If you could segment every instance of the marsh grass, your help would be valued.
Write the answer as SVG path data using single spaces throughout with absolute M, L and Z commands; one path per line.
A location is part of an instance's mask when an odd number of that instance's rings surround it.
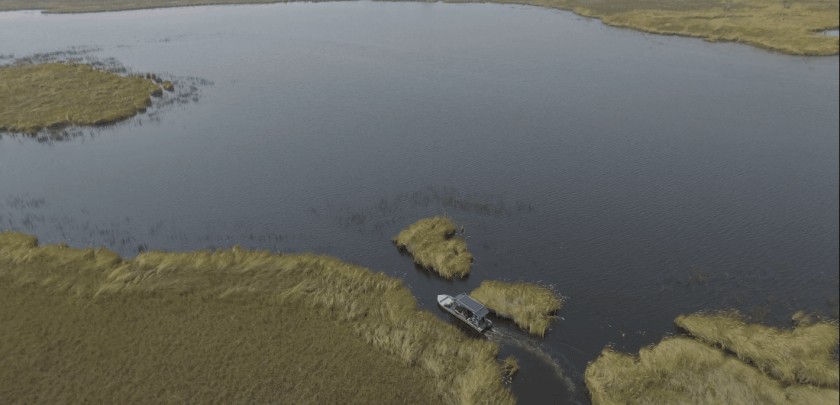
M 291 403 L 336 403 L 345 396 L 355 403 L 515 404 L 515 398 L 502 383 L 496 343 L 468 338 L 458 329 L 421 310 L 401 281 L 330 257 L 307 254 L 279 256 L 266 251 L 224 250 L 183 253 L 145 252 L 130 260 L 104 249 L 75 249 L 60 245 L 39 246 L 36 238 L 21 233 L 0 232 L 0 283 L 5 301 L 0 309 L 3 325 L 0 359 L 0 400 L 64 403 L 70 398 L 85 398 L 98 403 L 183 403 L 186 397 L 197 403 L 279 399 Z M 384 378 L 384 383 L 359 381 L 365 379 Z
M 436 216 L 432 218 L 422 219 L 409 226 L 392 239 L 398 248 L 405 250 L 413 255 L 415 263 L 438 272 L 443 278 L 450 279 L 456 276 L 463 278 L 470 272 L 473 256 L 467 251 L 466 242 L 458 237 L 454 237 L 456 226 L 446 218 Z
M 513 380 L 516 376 L 520 368 L 518 359 L 512 356 L 508 356 L 502 363 L 502 370 L 504 378 L 509 382 Z
M 637 357 L 616 352 L 610 348 L 604 349 L 600 357 L 589 363 L 585 372 L 585 382 L 594 405 L 631 404 L 687 404 L 697 405 L 708 404 L 757 405 L 790 404 L 814 405 L 823 404 L 838 404 L 838 390 L 796 384 L 785 387 L 781 382 L 769 377 L 757 369 L 734 357 L 694 339 L 685 337 L 664 338 L 658 345 L 641 349 Z
M 483 282 L 480 286 L 471 292 L 470 296 L 500 316 L 513 319 L 518 325 L 532 334 L 543 336 L 551 323 L 556 317 L 556 313 L 562 306 L 563 301 L 562 297 L 554 291 L 552 287 L 548 287 L 524 283 L 509 283 L 488 280 Z
M 783 330 L 759 324 L 746 324 L 738 312 L 723 312 L 714 314 L 680 315 L 675 321 L 676 325 L 686 330 L 699 339 L 709 344 L 719 346 L 734 353 L 743 361 L 749 362 L 772 377 L 788 384 L 810 384 L 821 387 L 838 388 L 840 380 L 837 361 L 833 357 L 833 353 L 840 337 L 837 321 L 827 321 L 815 323 L 802 322 L 793 330 Z M 799 321 L 805 315 L 797 313 Z
M 98 125 L 112 123 L 125 119 L 145 110 L 151 103 L 150 96 L 163 94 L 161 88 L 151 80 L 138 77 L 123 76 L 98 70 L 87 64 L 65 63 L 44 63 L 38 64 L 0 67 L 0 131 L 35 133 L 44 128 L 52 129 L 72 125 Z

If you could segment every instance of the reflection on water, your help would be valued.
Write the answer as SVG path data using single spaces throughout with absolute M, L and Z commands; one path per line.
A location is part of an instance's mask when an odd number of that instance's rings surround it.
M 34 233 L 42 242 L 82 247 L 103 245 L 128 257 L 145 250 L 179 251 L 231 247 L 328 254 L 404 279 L 421 306 L 450 322 L 437 308 L 436 295 L 472 291 L 485 280 L 543 282 L 569 298 L 543 340 L 501 327 L 489 337 L 524 358 L 512 389 L 522 399 L 544 386 L 563 391 L 555 402 L 587 403 L 581 373 L 607 344 L 631 353 L 673 331 L 676 315 L 731 306 L 774 325 L 786 325 L 796 309 L 832 315 L 837 303 L 840 232 L 838 224 L 838 57 L 799 59 L 735 44 L 712 44 L 690 38 L 662 37 L 616 29 L 565 12 L 506 5 L 354 2 L 193 8 L 82 15 L 0 14 L 0 63 L 27 56 L 86 49 L 86 56 L 117 62 L 131 70 L 179 78 L 202 78 L 195 101 L 161 107 L 112 128 L 87 129 L 71 141 L 40 144 L 29 138 L 4 136 L 0 140 L 0 228 Z M 449 282 L 414 268 L 411 257 L 400 255 L 389 239 L 416 220 L 442 214 L 452 216 L 475 259 L 469 278 Z

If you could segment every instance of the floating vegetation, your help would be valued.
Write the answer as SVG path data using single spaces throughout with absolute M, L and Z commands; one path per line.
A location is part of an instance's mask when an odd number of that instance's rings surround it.
M 427 268 L 433 269 L 446 279 L 450 279 L 455 276 L 464 277 L 470 272 L 473 256 L 467 250 L 464 240 L 453 236 L 457 228 L 447 218 L 437 217 L 419 220 L 402 231 L 391 240 L 400 248 L 407 251 L 413 255 L 416 263 Z
M 509 382 L 513 380 L 516 376 L 518 372 L 520 367 L 519 362 L 514 356 L 507 356 L 502 363 L 502 371 L 504 379 Z
M 479 287 L 471 292 L 470 296 L 498 315 L 513 319 L 518 325 L 532 334 L 543 336 L 551 323 L 556 317 L 556 312 L 562 307 L 563 297 L 556 293 L 552 287 L 548 287 L 524 283 L 509 283 L 488 280 L 483 282 Z
M 822 387 L 838 388 L 840 381 L 840 372 L 838 372 L 838 361 L 832 358 L 840 336 L 840 332 L 836 321 L 819 323 L 801 322 L 806 316 L 799 311 L 793 318 L 800 321 L 799 326 L 792 330 L 782 330 L 759 324 L 747 324 L 736 310 L 711 314 L 682 315 L 675 319 L 676 324 L 704 342 L 721 347 L 734 353 L 743 361 L 747 361 L 774 378 L 788 384 L 810 384 Z
M 594 405 L 629 404 L 708 404 L 757 405 L 788 404 L 814 405 L 819 404 L 838 404 L 838 390 L 795 384 L 787 386 L 733 356 L 726 355 L 723 351 L 687 337 L 664 338 L 659 344 L 641 349 L 637 357 L 616 352 L 610 348 L 604 349 L 600 357 L 589 363 L 585 373 L 585 382 Z
M 20 132 L 33 134 L 44 128 L 55 129 L 70 125 L 99 125 L 112 123 L 125 119 L 145 110 L 151 103 L 150 95 L 157 96 L 162 94 L 162 89 L 151 80 L 135 77 L 127 77 L 98 70 L 87 64 L 65 63 L 44 63 L 38 64 L 0 67 L 0 131 Z
M 30 294 L 15 305 L 29 309 L 37 318 L 6 312 L 9 306 L 0 306 L 0 319 L 13 326 L 0 332 L 5 345 L 2 357 L 0 398 L 21 396 L 37 402 L 62 403 L 71 395 L 99 403 L 136 402 L 136 398 L 158 402 L 182 402 L 183 397 L 198 402 L 246 402 L 274 398 L 310 400 L 324 387 L 323 378 L 329 378 L 328 390 L 334 390 L 357 375 L 360 358 L 344 355 L 334 358 L 330 345 L 352 348 L 356 341 L 369 348 L 371 356 L 391 358 L 394 362 L 378 364 L 384 372 L 427 383 L 433 393 L 431 398 L 411 397 L 411 403 L 480 404 L 515 404 L 515 398 L 502 383 L 497 344 L 486 340 L 472 339 L 427 311 L 420 311 L 409 290 L 397 279 L 323 255 L 276 255 L 268 252 L 239 249 L 183 253 L 145 252 L 129 260 L 105 249 L 75 249 L 62 245 L 39 245 L 36 237 L 5 231 L 0 236 L 0 302 L 13 294 Z M 392 386 L 359 384 L 356 403 L 377 403 L 391 395 Z M 111 311 L 106 319 L 116 322 L 110 330 L 106 321 L 93 328 L 86 320 L 95 318 L 103 311 Z M 121 332 L 139 318 L 143 327 L 132 329 L 143 336 Z M 342 393 L 325 393 L 325 402 L 336 402 Z M 51 313 L 69 305 L 73 310 L 58 316 Z M 246 355 L 260 367 L 238 360 Z M 145 342 L 147 335 L 155 338 L 154 346 Z M 326 327 L 330 337 L 317 337 Z M 281 390 L 272 395 L 266 387 Z M 71 313 L 75 322 L 65 321 Z M 130 363 L 132 372 L 124 372 Z M 25 329 L 32 333 L 17 334 Z

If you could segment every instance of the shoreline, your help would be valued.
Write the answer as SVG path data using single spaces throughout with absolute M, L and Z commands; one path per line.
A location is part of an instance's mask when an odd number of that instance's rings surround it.
M 660 35 L 673 35 L 697 38 L 711 42 L 736 42 L 783 54 L 803 56 L 832 56 L 840 54 L 837 36 L 822 35 L 822 31 L 835 30 L 840 26 L 840 2 L 834 0 L 829 2 L 788 0 L 781 2 L 770 0 L 727 0 L 723 1 L 701 0 L 688 6 L 663 5 L 652 0 L 620 0 L 616 2 L 575 0 L 441 0 L 446 3 L 489 3 L 533 6 L 570 11 L 583 17 L 600 19 L 605 25 Z M 132 0 L 111 0 L 104 3 L 88 0 L 70 2 L 39 0 L 0 0 L 0 12 L 7 11 L 40 10 L 43 14 L 87 13 L 180 7 L 247 4 L 266 4 L 303 2 L 299 0 Z M 355 0 L 311 0 L 310 3 Z M 404 1 L 431 2 L 426 0 L 395 0 Z

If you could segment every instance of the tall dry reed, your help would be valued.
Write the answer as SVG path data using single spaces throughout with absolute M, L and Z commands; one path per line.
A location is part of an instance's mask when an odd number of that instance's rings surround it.
M 498 315 L 512 319 L 521 327 L 536 335 L 543 336 L 551 323 L 556 317 L 556 312 L 562 307 L 563 299 L 552 287 L 523 283 L 509 283 L 488 280 L 483 282 L 480 286 L 471 292 L 470 296 L 487 307 Z
M 730 405 L 822 405 L 837 404 L 838 390 L 796 384 L 786 387 L 780 382 L 769 377 L 755 368 L 722 351 L 690 338 L 677 337 L 663 339 L 659 344 L 641 349 L 637 357 L 617 352 L 609 348 L 605 349 L 599 358 L 589 363 L 585 372 L 585 382 L 594 405 L 641 404 Z
M 97 70 L 87 64 L 63 63 L 46 63 L 42 64 L 0 67 L 0 131 L 34 133 L 43 128 L 53 128 L 68 125 L 94 125 L 114 122 L 133 116 L 151 104 L 150 95 L 162 95 L 162 89 L 151 80 L 138 77 L 127 77 Z
M 675 321 L 676 325 L 686 330 L 699 339 L 709 344 L 717 345 L 736 354 L 741 360 L 748 361 L 769 375 L 788 384 L 811 384 L 816 386 L 838 388 L 840 384 L 840 374 L 837 361 L 833 357 L 834 348 L 838 345 L 839 333 L 837 321 L 826 321 L 814 324 L 802 324 L 793 330 L 780 330 L 776 328 L 758 324 L 747 324 L 738 312 L 721 312 L 709 314 L 680 315 Z
M 446 279 L 450 279 L 456 276 L 463 277 L 470 272 L 473 256 L 467 250 L 466 243 L 461 239 L 453 236 L 455 232 L 455 226 L 447 218 L 435 217 L 420 220 L 409 226 L 391 240 L 401 249 L 405 249 L 414 256 L 415 262 L 425 267 L 433 269 Z
M 446 404 L 514 404 L 516 399 L 501 382 L 501 368 L 496 359 L 498 346 L 490 341 L 470 339 L 455 327 L 418 308 L 415 299 L 401 281 L 331 257 L 307 254 L 278 256 L 266 251 L 250 251 L 235 247 L 230 250 L 206 251 L 183 253 L 145 252 L 132 259 L 124 259 L 104 249 L 74 249 L 63 246 L 40 246 L 34 237 L 18 233 L 0 232 L 0 279 L 7 279 L 15 286 L 45 288 L 54 292 L 70 292 L 79 299 L 91 301 L 113 299 L 126 295 L 149 297 L 159 295 L 194 297 L 201 301 L 232 300 L 261 304 L 270 309 L 275 306 L 299 308 L 324 319 L 337 323 L 363 341 L 400 362 L 432 377 L 438 397 Z

